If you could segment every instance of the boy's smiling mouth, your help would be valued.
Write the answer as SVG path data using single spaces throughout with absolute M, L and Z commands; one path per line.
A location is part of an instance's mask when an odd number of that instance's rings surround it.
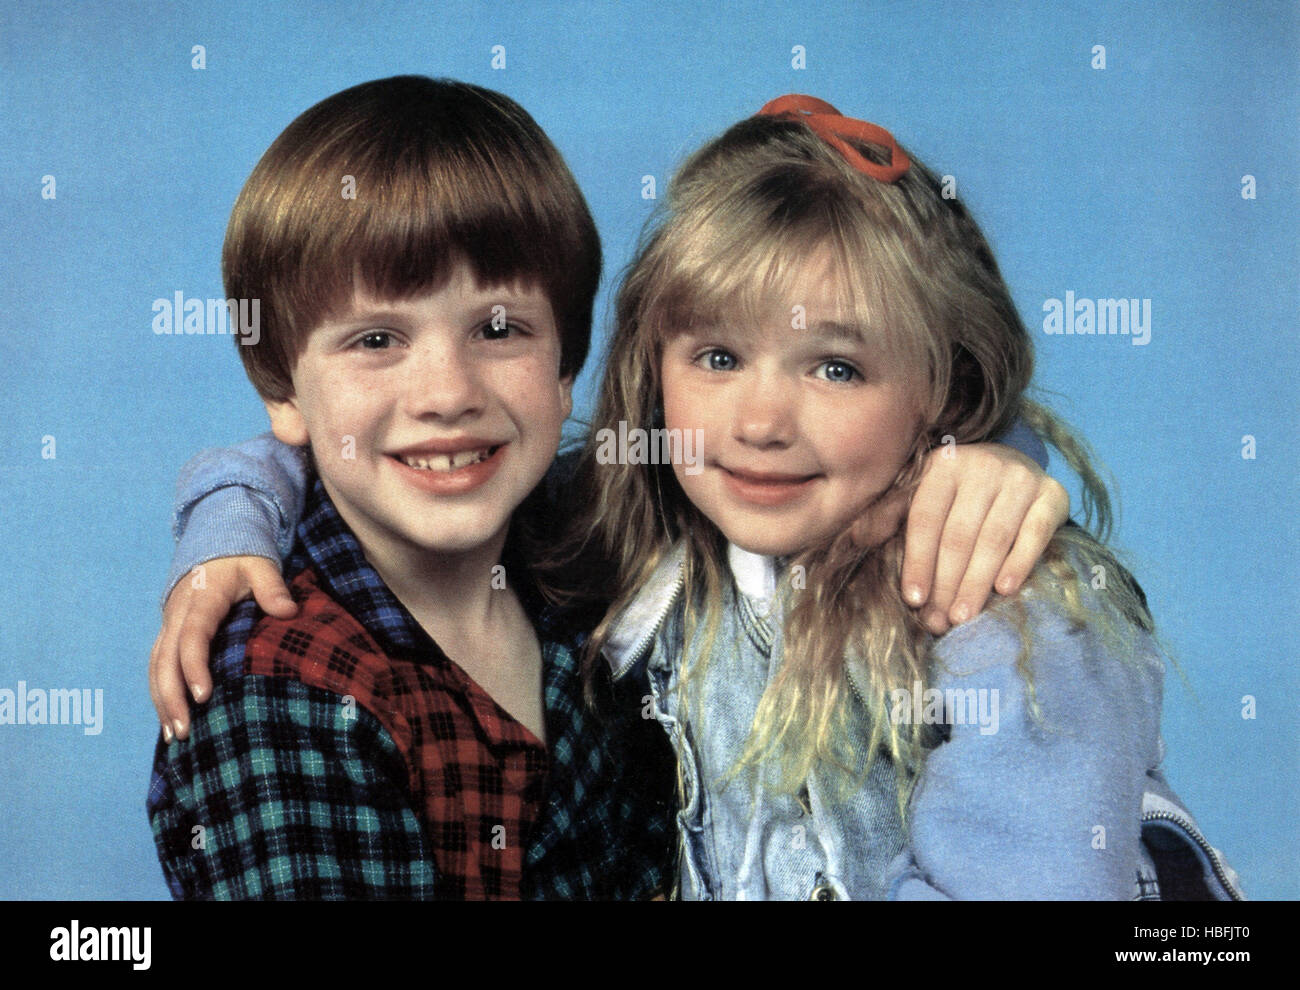
M 457 495 L 469 493 L 479 488 L 494 476 L 504 460 L 504 453 L 510 441 L 500 443 L 478 438 L 465 438 L 453 441 L 437 441 L 391 453 L 387 455 L 396 466 L 399 475 L 408 483 L 425 492 L 440 495 Z
M 432 453 L 420 455 L 394 455 L 407 466 L 419 470 L 450 472 L 488 460 L 499 451 L 504 444 L 498 444 L 479 448 L 462 450 L 451 453 Z

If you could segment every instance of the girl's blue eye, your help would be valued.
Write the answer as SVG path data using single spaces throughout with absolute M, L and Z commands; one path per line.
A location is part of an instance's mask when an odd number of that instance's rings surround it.
M 708 369 L 716 371 L 726 371 L 733 370 L 737 363 L 735 356 L 724 350 L 718 349 L 712 349 L 702 356 L 706 357 Z
M 859 374 L 853 366 L 844 361 L 836 360 L 830 360 L 825 362 L 820 366 L 820 370 L 824 373 L 823 377 L 828 381 L 839 383 L 846 383 L 854 380 Z

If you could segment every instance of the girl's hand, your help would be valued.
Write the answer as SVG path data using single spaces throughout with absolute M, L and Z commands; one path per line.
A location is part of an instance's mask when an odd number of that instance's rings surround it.
M 150 692 L 167 741 L 188 737 L 189 719 L 186 685 L 196 701 L 202 702 L 211 696 L 212 684 L 209 668 L 209 648 L 219 626 L 235 604 L 252 594 L 263 611 L 277 618 L 292 618 L 298 610 L 279 573 L 278 563 L 259 556 L 216 558 L 196 568 L 173 588 L 164 606 L 163 627 L 152 648 L 149 671 Z
M 1068 518 L 1069 495 L 1061 484 L 1044 473 L 1032 459 L 1001 443 L 940 447 L 928 455 L 922 478 L 908 508 L 905 494 L 884 502 L 854 524 L 853 538 L 861 546 L 877 545 L 892 536 L 904 511 L 908 517 L 901 586 L 906 600 L 916 608 L 924 607 L 921 620 L 936 636 L 980 613 L 992 589 L 1005 596 L 1018 591 L 1055 533 Z

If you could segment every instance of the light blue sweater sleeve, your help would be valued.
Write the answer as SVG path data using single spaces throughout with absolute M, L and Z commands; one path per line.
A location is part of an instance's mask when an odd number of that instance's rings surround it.
M 290 553 L 304 502 L 309 470 L 306 449 L 288 446 L 267 433 L 230 448 L 213 448 L 202 451 L 185 464 L 178 479 L 172 531 L 178 541 L 164 591 L 163 602 L 177 582 L 197 565 L 219 557 L 244 555 L 268 557 L 278 563 Z
M 936 645 L 935 683 L 952 723 L 949 736 L 929 754 L 910 802 L 906 849 L 889 868 L 889 891 L 894 899 L 1132 899 L 1141 851 L 1141 816 L 1147 772 L 1161 761 L 1159 726 L 1164 659 L 1149 635 L 1127 626 L 1129 642 L 1109 642 L 1090 625 L 1073 629 L 1059 604 L 1026 592 L 1033 692 L 1016 664 L 1021 644 L 1014 621 L 994 609 L 953 630 Z M 1088 588 L 1084 591 L 1087 610 L 1110 607 Z

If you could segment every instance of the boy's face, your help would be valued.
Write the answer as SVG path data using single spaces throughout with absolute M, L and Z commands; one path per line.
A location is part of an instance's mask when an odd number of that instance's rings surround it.
M 825 262 L 809 261 L 787 305 L 774 306 L 758 327 L 722 326 L 701 328 L 677 335 L 664 346 L 661 369 L 663 407 L 667 429 L 702 430 L 703 470 L 692 473 L 675 463 L 673 468 L 687 497 L 738 547 L 764 555 L 789 555 L 842 534 L 877 495 L 888 489 L 907 459 L 919 427 L 918 382 L 886 354 L 875 334 L 854 326 L 839 309 Z M 791 326 L 793 304 L 803 305 L 807 316 L 799 329 Z
M 456 556 L 500 544 L 513 511 L 543 476 L 557 453 L 562 423 L 571 411 L 571 379 L 559 379 L 560 341 L 548 296 L 539 288 L 481 286 L 462 262 L 442 289 L 407 301 L 383 301 L 357 291 L 349 311 L 320 325 L 310 336 L 293 369 L 294 397 L 268 406 L 276 437 L 294 446 L 310 442 L 321 478 L 336 508 L 360 540 L 372 562 L 399 560 L 412 550 Z

